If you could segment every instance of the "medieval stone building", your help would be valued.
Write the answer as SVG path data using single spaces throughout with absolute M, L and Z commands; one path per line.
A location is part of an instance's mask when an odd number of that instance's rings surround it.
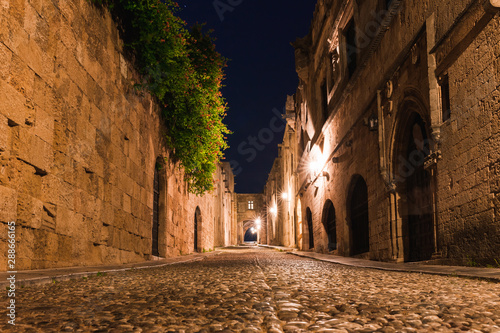
M 297 185 L 297 179 L 294 174 L 297 167 L 295 147 L 296 147 L 296 137 L 294 131 L 294 125 L 295 117 L 289 117 L 289 111 L 294 111 L 294 101 L 292 97 L 289 97 L 286 105 L 287 115 L 285 116 L 287 120 L 282 144 L 278 146 L 278 156 L 274 162 L 267 182 L 265 186 L 264 196 L 268 209 L 267 213 L 268 239 L 268 244 L 290 246 L 294 245 L 296 241 L 301 242 L 301 234 L 296 232 L 302 227 L 296 224 L 295 206 L 296 204 L 295 196 Z M 296 223 L 301 223 L 299 218 Z M 297 211 L 300 216 L 300 209 Z
M 460 263 L 470 262 L 486 263 L 500 257 L 500 4 L 497 0 L 422 1 L 378 0 L 319 0 L 309 34 L 295 42 L 296 67 L 300 82 L 296 94 L 288 100 L 286 117 L 288 124 L 283 144 L 267 183 L 265 201 L 268 208 L 268 232 L 277 243 L 323 252 L 381 260 L 404 261 L 430 260 Z
M 253 228 L 258 234 L 257 241 L 261 243 L 267 243 L 267 238 L 266 231 L 267 229 L 264 224 L 265 220 L 265 209 L 263 203 L 263 194 L 241 194 L 236 194 L 237 208 L 236 207 L 237 215 L 237 244 L 243 244 L 245 240 L 245 236 L 249 229 Z
M 215 192 L 198 197 L 188 193 L 182 170 L 173 159 L 164 139 L 165 129 L 159 115 L 159 110 L 150 96 L 136 93 L 133 84 L 139 81 L 138 75 L 123 55 L 123 43 L 119 37 L 118 30 L 110 15 L 95 8 L 90 1 L 69 1 L 6 1 L 0 7 L 0 253 L 7 254 L 7 223 L 15 220 L 17 247 L 16 266 L 17 270 L 56 267 L 125 263 L 207 250 L 236 243 L 234 179 L 228 163 L 221 164 L 214 175 L 216 186 Z M 6 260 L 1 260 L 0 270 L 6 270 Z

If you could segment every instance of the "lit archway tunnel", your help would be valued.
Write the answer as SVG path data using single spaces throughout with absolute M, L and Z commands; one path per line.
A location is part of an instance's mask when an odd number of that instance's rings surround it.
M 258 238 L 257 232 L 255 229 L 251 228 L 249 228 L 246 232 L 244 236 L 244 242 L 256 242 Z
M 251 220 L 247 220 L 243 222 L 244 242 L 257 242 L 259 238 L 259 232 L 261 227 L 260 223 L 260 218 L 256 218 Z

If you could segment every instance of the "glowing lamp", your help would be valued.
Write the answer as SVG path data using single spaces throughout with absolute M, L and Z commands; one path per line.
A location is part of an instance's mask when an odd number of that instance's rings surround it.
M 311 161 L 309 165 L 309 169 L 313 176 L 316 177 L 319 173 L 321 170 L 321 165 L 318 161 L 314 160 L 315 161 Z

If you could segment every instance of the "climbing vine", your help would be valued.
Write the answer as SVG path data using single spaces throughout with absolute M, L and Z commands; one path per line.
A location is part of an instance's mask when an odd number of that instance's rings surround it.
M 134 55 L 139 70 L 144 79 L 139 86 L 146 88 L 158 99 L 167 127 L 167 140 L 185 170 L 186 179 L 191 193 L 200 194 L 213 189 L 213 174 L 227 144 L 225 135 L 231 133 L 223 122 L 227 107 L 221 92 L 224 76 L 223 69 L 226 65 L 226 59 L 216 51 L 210 32 L 205 32 L 202 25 L 195 25 L 190 29 L 186 29 L 186 23 L 176 15 L 179 10 L 178 4 L 170 0 L 92 0 L 96 5 L 107 6 L 119 24 L 125 45 Z

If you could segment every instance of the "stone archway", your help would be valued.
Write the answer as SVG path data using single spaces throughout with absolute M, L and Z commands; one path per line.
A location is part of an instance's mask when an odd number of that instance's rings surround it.
M 402 230 L 402 242 L 405 261 L 420 261 L 430 259 L 435 251 L 435 232 L 433 198 L 433 180 L 430 171 L 425 169 L 425 161 L 432 149 L 432 143 L 423 117 L 417 110 L 409 108 L 401 123 L 395 146 L 394 156 L 399 158 L 394 159 L 394 168 L 397 172 L 395 176 L 397 200 L 397 209 L 400 218 L 398 222 Z
M 302 206 L 301 201 L 299 198 L 297 201 L 296 212 L 297 219 L 296 217 L 297 228 L 296 241 L 300 250 L 304 248 L 303 239 L 303 225 L 302 210 Z
M 258 240 L 258 236 L 257 231 L 251 228 L 248 228 L 244 235 L 244 243 L 251 242 L 257 242 Z
M 251 233 L 256 236 L 255 237 L 255 241 L 258 242 L 260 241 L 260 230 L 261 226 L 257 224 L 257 219 L 250 219 L 248 220 L 243 221 L 243 242 L 246 242 L 250 233 Z

